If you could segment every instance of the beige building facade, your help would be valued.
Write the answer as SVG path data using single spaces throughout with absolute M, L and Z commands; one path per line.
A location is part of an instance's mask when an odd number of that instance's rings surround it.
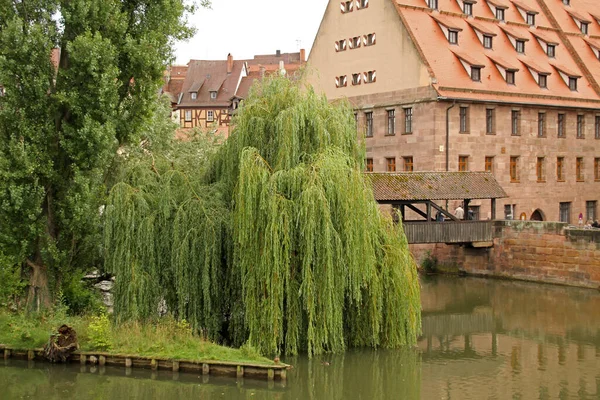
M 357 0 L 348 2 L 330 1 L 308 60 L 311 83 L 331 99 L 347 98 L 355 108 L 358 131 L 365 139 L 367 151 L 367 171 L 491 171 L 510 197 L 498 201 L 497 216 L 577 223 L 581 212 L 584 221 L 597 218 L 600 195 L 600 65 L 599 58 L 600 24 L 592 15 L 594 2 L 583 0 L 481 0 L 475 3 L 456 0 Z M 491 218 L 489 203 L 472 201 L 479 219 Z M 580 20 L 589 21 L 584 29 Z

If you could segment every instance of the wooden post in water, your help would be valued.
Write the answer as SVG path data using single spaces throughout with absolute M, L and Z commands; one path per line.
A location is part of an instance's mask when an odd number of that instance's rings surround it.
M 244 376 L 244 367 L 239 365 L 237 367 L 236 376 L 239 378 Z
M 87 359 L 86 355 L 82 354 L 80 354 L 80 363 L 81 365 L 85 365 L 86 363 L 86 359 Z
M 106 363 L 106 357 L 102 355 L 100 355 L 98 361 L 100 366 L 104 366 Z
M 282 381 L 285 381 L 287 378 L 287 371 L 286 369 L 282 369 L 281 371 L 280 369 L 280 377 Z
M 274 379 L 274 369 L 268 369 L 268 379 L 269 381 L 273 381 Z
M 35 356 L 34 350 L 28 350 L 27 353 L 27 358 L 29 361 L 34 360 Z
M 172 368 L 173 372 L 179 372 L 180 366 L 180 365 L 179 361 L 175 361 L 175 359 L 172 363 Z
M 4 358 L 5 360 L 10 358 L 11 356 L 11 350 L 6 348 L 4 350 Z
M 125 367 L 127 368 L 131 368 L 132 366 L 132 359 L 130 358 L 126 358 L 125 361 Z
M 156 359 L 152 359 L 150 365 L 152 370 L 157 370 L 158 368 L 158 363 Z
M 202 363 L 202 374 L 204 375 L 208 375 L 210 372 L 210 368 L 208 364 L 204 363 L 203 365 Z

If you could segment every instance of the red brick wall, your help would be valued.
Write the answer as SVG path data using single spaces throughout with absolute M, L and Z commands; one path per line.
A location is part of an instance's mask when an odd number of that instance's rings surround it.
M 456 246 L 440 244 L 434 245 L 411 245 L 411 250 L 417 261 L 421 261 L 425 251 L 429 250 L 443 264 L 455 264 L 461 270 L 470 274 L 491 276 L 585 287 L 600 288 L 600 230 L 568 229 L 566 224 L 528 221 L 497 221 L 495 225 L 494 247 L 487 249 L 479 249 L 468 246 Z

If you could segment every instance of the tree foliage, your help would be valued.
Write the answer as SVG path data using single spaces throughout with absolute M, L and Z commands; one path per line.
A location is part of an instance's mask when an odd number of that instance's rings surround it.
M 74 269 L 97 263 L 99 258 L 100 222 L 99 206 L 104 203 L 106 175 L 118 147 L 124 143 L 139 141 L 152 118 L 165 65 L 172 58 L 171 49 L 174 40 L 188 37 L 192 32 L 185 22 L 185 13 L 192 10 L 181 0 L 38 0 L 20 1 L 0 0 L 0 82 L 6 93 L 0 97 L 0 253 L 9 266 L 22 269 L 30 275 L 28 300 L 31 305 L 42 306 L 50 302 L 52 289 L 60 286 L 62 277 Z
M 401 227 L 380 212 L 363 169 L 364 150 L 356 138 L 356 130 L 351 111 L 346 104 L 333 105 L 300 83 L 276 76 L 255 87 L 234 120 L 235 131 L 214 155 L 196 151 L 199 142 L 180 143 L 178 149 L 158 158 L 155 154 L 141 156 L 141 170 L 132 169 L 125 180 L 112 189 L 107 210 L 105 237 L 108 267 L 118 276 L 115 309 L 118 319 L 153 317 L 163 299 L 176 314 L 215 340 L 223 336 L 238 345 L 247 341 L 265 354 L 340 352 L 348 346 L 394 347 L 414 343 L 420 328 L 420 297 L 416 269 Z M 206 155 L 194 165 L 189 162 L 190 154 Z

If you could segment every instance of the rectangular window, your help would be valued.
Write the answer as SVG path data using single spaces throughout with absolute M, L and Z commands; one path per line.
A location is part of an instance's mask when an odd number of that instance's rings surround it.
M 345 50 L 347 49 L 347 41 L 346 39 L 342 39 L 340 40 L 335 42 L 335 48 L 336 52 L 346 51 Z
M 569 87 L 571 91 L 577 91 L 577 78 L 573 77 L 569 77 Z
M 214 120 L 214 112 L 212 111 L 207 111 L 207 122 L 213 122 Z
M 577 182 L 582 182 L 585 180 L 584 171 L 584 159 L 581 157 L 577 157 L 576 160 L 576 178 Z
M 184 113 L 184 118 L 185 122 L 189 122 L 192 121 L 192 111 L 190 110 L 185 110 Z
M 448 39 L 449 43 L 453 44 L 457 44 L 458 42 L 458 32 L 453 30 L 449 30 L 448 33 Z
M 531 13 L 527 13 L 527 24 L 531 26 L 535 25 L 535 14 Z
M 600 181 L 600 158 L 595 158 L 594 161 L 594 180 L 596 181 Z
M 562 138 L 566 137 L 565 124 L 565 114 L 559 113 L 558 115 L 557 122 L 557 126 L 558 138 Z
M 217 98 L 217 91 L 210 91 L 210 98 L 214 100 L 215 99 Z
M 537 182 L 545 182 L 545 158 L 543 157 L 538 157 L 537 160 L 536 164 L 536 168 Z
M 396 170 L 396 161 L 395 157 L 391 157 L 393 158 L 386 158 L 386 171 L 389 172 L 395 172 Z
M 472 65 L 471 70 L 471 80 L 479 82 L 481 79 L 481 68 L 479 67 L 473 67 Z
M 520 135 L 520 111 L 518 110 L 512 110 L 511 113 L 511 131 L 512 135 Z
M 525 41 L 521 40 L 516 40 L 515 48 L 518 53 L 524 53 L 525 51 Z
M 352 75 L 352 85 L 359 85 L 361 82 L 361 74 L 359 73 L 355 73 L 353 74 Z
M 468 133 L 469 125 L 469 115 L 468 111 L 469 111 L 468 107 L 460 107 L 459 112 L 460 121 L 459 128 L 459 132 L 462 133 Z
M 395 110 L 387 110 L 388 127 L 387 132 L 388 135 L 395 135 Z
M 437 9 L 438 7 L 438 0 L 428 0 L 428 4 L 429 8 L 433 9 Z
M 458 159 L 458 171 L 460 172 L 464 172 L 468 171 L 468 161 L 469 157 L 467 156 L 459 156 Z
M 412 129 L 413 109 L 412 107 L 408 108 L 404 108 L 404 118 L 405 122 L 404 131 L 405 134 L 410 134 L 412 133 Z
M 515 84 L 515 71 L 508 71 L 507 69 L 506 74 L 506 82 L 509 84 Z
M 366 172 L 373 172 L 373 159 L 371 158 L 367 158 L 366 161 Z
M 486 134 L 494 134 L 495 130 L 495 109 L 486 109 Z
M 560 202 L 559 207 L 559 216 L 560 222 L 562 222 L 570 224 L 571 220 L 571 202 Z
M 564 157 L 557 157 L 556 171 L 557 181 L 562 182 L 565 180 L 564 171 Z
M 350 47 L 351 49 L 355 49 L 360 47 L 361 43 L 360 37 L 357 36 L 350 39 Z
M 588 23 L 581 22 L 581 31 L 582 33 L 587 35 L 588 33 Z
M 494 171 L 494 157 L 492 156 L 486 156 L 485 159 L 485 172 L 493 173 Z
M 368 0 L 358 0 L 357 3 L 358 9 L 363 9 L 368 7 Z
M 473 11 L 472 7 L 473 7 L 472 3 L 466 2 L 464 2 L 463 11 L 464 14 L 471 16 Z
M 376 41 L 376 38 L 375 33 L 370 33 L 372 34 L 366 34 L 364 38 L 365 46 L 370 46 L 375 45 Z
M 510 159 L 510 178 L 511 182 L 519 182 L 519 167 L 518 169 L 519 156 L 511 156 Z
M 364 79 L 365 83 L 372 83 L 376 81 L 376 71 L 372 70 L 374 71 L 369 71 L 365 73 Z
M 484 48 L 491 49 L 492 49 L 492 44 L 493 44 L 492 40 L 492 36 L 486 35 L 484 35 L 483 38 L 483 44 Z
M 347 79 L 346 75 L 342 75 L 335 78 L 336 89 L 337 88 L 346 87 L 347 85 Z
M 586 221 L 595 221 L 597 218 L 597 201 L 593 200 L 595 201 L 586 201 Z
M 595 139 L 600 139 L 600 116 L 595 116 Z
M 350 1 L 346 1 L 341 3 L 341 11 L 342 13 L 346 13 L 351 12 L 353 8 L 354 0 Z
M 547 88 L 547 75 L 539 74 L 538 77 L 538 83 L 540 88 Z
M 555 56 L 555 45 L 551 44 L 548 44 L 547 47 L 547 55 L 552 58 L 556 57 Z
M 192 92 L 191 94 L 191 98 L 192 100 L 196 100 L 197 98 L 197 92 Z
M 373 112 L 365 112 L 366 126 L 366 136 L 369 137 L 373 137 Z
M 505 10 L 501 8 L 496 8 L 496 19 L 501 20 L 499 21 L 504 21 L 505 17 Z
M 412 156 L 406 156 L 408 157 L 403 157 L 404 165 L 404 171 L 407 172 L 413 172 L 414 169 L 413 158 Z
M 504 207 L 504 216 L 506 220 L 512 220 L 513 218 L 513 213 L 514 209 L 513 205 L 509 204 L 505 204 Z
M 545 137 L 546 135 L 546 124 L 545 113 L 538 113 L 538 137 Z
M 585 135 L 584 134 L 585 122 L 584 115 L 577 115 L 577 138 L 584 138 Z

